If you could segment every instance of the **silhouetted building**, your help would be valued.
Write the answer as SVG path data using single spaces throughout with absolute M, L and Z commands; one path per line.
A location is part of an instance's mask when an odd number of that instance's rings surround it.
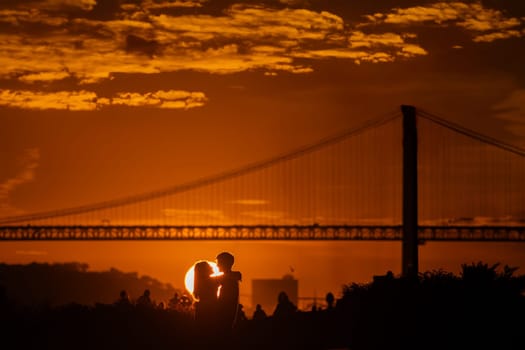
M 297 305 L 298 301 L 298 280 L 291 275 L 286 275 L 281 279 L 252 279 L 252 305 L 260 304 L 263 309 L 268 310 L 274 310 L 277 304 L 278 297 L 281 292 L 285 292 L 291 302 Z

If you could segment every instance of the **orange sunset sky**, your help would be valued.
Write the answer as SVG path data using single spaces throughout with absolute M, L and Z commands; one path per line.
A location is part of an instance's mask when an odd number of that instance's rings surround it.
M 402 104 L 410 104 L 485 135 L 525 149 L 525 5 L 524 1 L 430 1 L 265 0 L 257 1 L 193 0 L 9 0 L 0 2 L 0 217 L 81 206 L 158 190 L 224 172 L 285 153 L 394 111 Z M 94 270 L 113 268 L 149 275 L 182 288 L 185 270 L 197 259 L 213 259 L 218 252 L 229 249 L 236 257 L 236 268 L 243 272 L 242 295 L 248 299 L 252 278 L 279 277 L 294 270 L 301 295 L 323 297 L 328 290 L 338 294 L 343 283 L 371 281 L 372 275 L 401 271 L 401 242 L 0 242 L 0 261 L 10 263 L 85 261 Z M 428 242 L 420 247 L 420 271 L 441 268 L 458 273 L 461 264 L 480 260 L 518 266 L 525 272 L 525 243 L 442 243 Z M 525 218 L 525 192 L 515 192 L 509 201 L 513 218 Z M 509 164 L 523 170 L 523 157 L 510 158 Z M 504 195 L 475 197 L 477 201 L 496 201 Z M 235 198 L 245 205 L 257 205 L 256 198 Z M 433 208 L 431 201 L 425 200 L 425 209 Z M 457 203 L 458 207 L 468 208 L 468 202 Z M 461 192 L 452 201 L 460 201 Z

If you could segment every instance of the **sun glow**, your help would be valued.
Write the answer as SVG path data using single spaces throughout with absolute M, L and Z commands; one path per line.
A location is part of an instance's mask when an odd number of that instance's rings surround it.
M 189 268 L 185 275 L 185 287 L 188 292 L 192 295 L 193 295 L 194 285 L 194 271 L 195 265 L 200 261 L 197 261 Z M 219 270 L 219 269 L 216 263 L 211 261 L 207 261 L 207 263 L 211 266 L 213 270 L 213 274 L 210 276 L 217 276 L 222 274 Z

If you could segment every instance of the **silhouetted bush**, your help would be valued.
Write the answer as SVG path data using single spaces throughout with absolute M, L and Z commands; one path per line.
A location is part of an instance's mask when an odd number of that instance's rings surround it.
M 497 271 L 499 264 L 492 265 L 477 263 L 472 265 L 463 264 L 460 276 L 440 270 L 422 273 L 416 282 L 401 278 L 381 279 L 380 283 L 373 282 L 365 285 L 352 284 L 343 288 L 343 296 L 338 305 L 342 310 L 340 323 L 345 324 L 348 336 L 346 340 L 351 349 L 395 349 L 421 347 L 428 349 L 454 348 L 460 346 L 466 348 L 503 348 L 508 349 L 521 348 L 523 344 L 523 330 L 525 326 L 523 315 L 525 308 L 523 292 L 525 288 L 525 276 L 513 276 L 516 269 L 505 266 L 502 273 Z

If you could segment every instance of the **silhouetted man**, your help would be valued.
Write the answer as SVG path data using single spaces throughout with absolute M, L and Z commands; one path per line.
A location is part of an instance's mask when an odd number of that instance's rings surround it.
M 285 318 L 287 318 L 293 315 L 297 310 L 297 306 L 290 301 L 288 296 L 286 292 L 282 291 L 281 291 L 278 296 L 278 303 L 273 313 L 273 316 L 278 319 Z
M 145 289 L 144 293 L 137 299 L 137 306 L 144 307 L 152 307 L 153 305 L 153 304 L 150 297 L 150 291 L 149 289 Z
M 131 302 L 128 294 L 126 290 L 122 290 L 119 295 L 119 298 L 114 304 L 119 307 L 126 307 L 131 306 Z
M 266 319 L 267 317 L 267 315 L 265 311 L 263 310 L 261 305 L 260 304 L 256 304 L 256 309 L 253 314 L 252 319 L 252 320 L 256 321 L 260 321 Z
M 334 308 L 335 298 L 333 294 L 334 293 L 328 292 L 326 295 L 325 299 L 327 304 L 327 310 L 332 310 Z
M 220 320 L 219 324 L 223 331 L 224 335 L 228 335 L 231 331 L 235 323 L 238 312 L 239 300 L 239 283 L 242 277 L 240 271 L 231 271 L 234 263 L 234 256 L 227 252 L 222 252 L 216 257 L 218 269 L 224 274 L 217 277 L 220 285 L 220 289 L 218 299 L 218 315 Z

